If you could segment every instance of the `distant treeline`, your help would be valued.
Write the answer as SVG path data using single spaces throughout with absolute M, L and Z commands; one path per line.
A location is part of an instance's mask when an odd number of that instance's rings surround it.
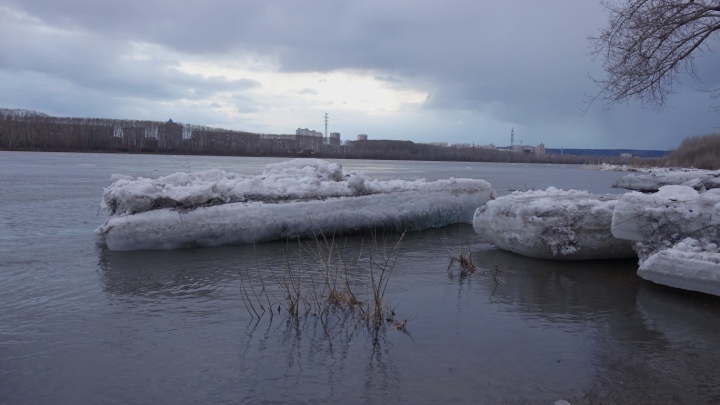
M 694 167 L 699 169 L 720 170 L 720 134 L 710 134 L 708 135 L 691 137 L 684 139 L 678 148 L 669 152 L 667 156 L 660 161 L 663 165 L 671 167 Z
M 537 154 L 526 151 L 517 152 L 468 146 L 443 146 L 391 140 L 367 140 L 349 141 L 342 145 L 321 137 L 313 136 L 274 134 L 260 134 L 169 122 L 84 118 L 53 117 L 35 111 L 12 109 L 0 109 L 0 150 L 138 153 L 220 155 L 243 156 L 301 157 L 404 160 L 508 162 L 547 163 L 564 163 L 575 164 L 603 162 L 612 163 L 628 163 L 630 159 L 617 157 L 579 156 L 568 154 Z

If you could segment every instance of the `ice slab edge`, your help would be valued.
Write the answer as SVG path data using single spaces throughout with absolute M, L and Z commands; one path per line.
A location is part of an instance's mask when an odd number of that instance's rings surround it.
M 274 203 L 255 202 L 243 203 L 232 203 L 196 208 L 187 211 L 167 208 L 148 211 L 131 215 L 110 217 L 95 231 L 98 243 L 105 244 L 110 250 L 152 250 L 249 244 L 311 236 L 319 232 L 326 234 L 345 234 L 375 228 L 398 232 L 420 230 L 471 221 L 475 209 L 494 197 L 491 185 L 483 180 L 459 179 L 447 183 L 442 189 L 433 188 L 360 196 L 331 198 L 323 200 Z
M 714 205 L 720 202 L 720 190 L 701 194 L 690 187 L 682 186 L 662 186 L 659 192 L 651 194 L 645 194 L 638 192 L 632 192 L 624 194 L 615 208 L 612 221 L 612 232 L 618 238 L 636 241 L 646 241 L 658 236 L 668 237 L 674 234 L 681 234 L 686 235 L 696 231 L 710 222 Z
M 692 187 L 706 189 L 711 189 L 720 188 L 720 171 L 714 171 L 690 169 L 682 170 L 660 169 L 654 169 L 650 173 L 636 174 L 629 174 L 622 177 L 613 184 L 613 187 L 629 189 L 629 190 L 646 191 L 650 192 L 657 191 L 663 186 L 670 185 L 681 185 L 685 183 L 695 182 Z
M 478 235 L 502 249 L 526 256 L 544 259 L 567 260 L 586 260 L 636 257 L 630 242 L 616 239 L 610 231 L 613 210 L 619 197 L 614 195 L 594 195 L 584 191 L 569 190 L 565 191 L 551 187 L 544 191 L 516 192 L 491 201 L 476 210 L 473 220 L 473 227 Z
M 662 249 L 668 248 L 687 237 L 691 237 L 712 242 L 720 241 L 720 189 L 713 189 L 700 194 L 689 186 L 662 186 L 658 192 L 651 194 L 632 192 L 624 194 L 616 205 L 612 219 L 612 232 L 615 237 L 637 242 L 635 246 L 640 259 L 640 264 L 651 255 Z
M 717 250 L 717 244 L 711 244 L 710 248 L 693 252 L 682 248 L 683 245 L 699 245 L 696 240 L 689 238 L 668 249 L 662 250 L 650 256 L 639 268 L 638 275 L 644 279 L 655 283 L 682 289 L 701 292 L 720 296 L 720 254 Z

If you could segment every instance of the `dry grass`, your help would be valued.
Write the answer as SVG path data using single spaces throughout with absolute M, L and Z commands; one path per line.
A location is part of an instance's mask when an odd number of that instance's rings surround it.
M 395 314 L 386 301 L 385 296 L 392 273 L 398 259 L 399 250 L 404 234 L 392 242 L 372 231 L 369 244 L 363 240 L 356 256 L 351 255 L 345 245 L 340 245 L 334 237 L 327 237 L 321 233 L 306 241 L 299 241 L 296 249 L 286 248 L 284 252 L 284 268 L 279 270 L 269 265 L 262 267 L 256 264 L 258 282 L 241 279 L 241 295 L 246 307 L 252 318 L 259 319 L 264 316 L 274 317 L 276 311 L 296 321 L 316 315 L 325 325 L 333 317 L 346 320 L 352 319 L 374 330 L 384 328 L 386 323 L 390 323 L 398 330 L 405 331 L 408 320 L 396 321 Z
M 465 245 L 461 245 L 459 252 L 457 254 L 453 251 L 449 252 L 450 261 L 446 271 L 449 277 L 453 278 L 457 275 L 460 280 L 468 278 L 474 274 L 479 270 L 482 270 L 483 275 L 489 274 L 495 283 L 496 287 L 501 282 L 505 282 L 499 276 L 500 271 L 496 264 L 493 269 L 482 269 L 477 267 L 473 259 L 473 254 L 470 247 L 471 243 L 468 241 Z M 457 264 L 458 271 L 455 271 L 455 266 Z
M 453 269 L 453 265 L 457 263 L 459 266 L 459 270 L 458 274 L 460 278 L 465 278 L 475 273 L 477 269 L 473 261 L 472 256 L 472 252 L 468 249 L 467 253 L 464 249 L 461 249 L 459 254 L 450 253 L 450 261 L 447 270 L 448 275 L 452 278 L 454 275 Z

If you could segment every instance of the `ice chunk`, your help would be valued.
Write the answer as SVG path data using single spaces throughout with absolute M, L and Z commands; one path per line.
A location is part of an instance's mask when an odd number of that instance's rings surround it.
M 686 290 L 697 291 L 720 296 L 720 252 L 716 243 L 704 243 L 692 238 L 687 238 L 670 248 L 659 251 L 653 254 L 643 262 L 638 271 L 639 276 L 652 282 Z
M 475 231 L 482 237 L 503 249 L 523 255 L 537 258 L 575 260 L 635 257 L 630 243 L 614 238 L 610 231 L 612 215 L 618 196 L 612 195 L 594 195 L 584 191 L 565 191 L 551 187 L 544 191 L 515 192 L 488 202 L 485 206 L 478 208 L 474 215 L 473 224 Z
M 112 215 L 132 214 L 159 208 L 190 208 L 205 205 L 213 205 L 234 202 L 335 197 L 385 191 L 379 183 L 375 189 L 365 182 L 365 176 L 361 173 L 344 173 L 341 165 L 317 159 L 296 159 L 291 161 L 268 165 L 262 174 L 255 176 L 243 176 L 218 170 L 211 170 L 195 173 L 177 173 L 155 179 L 114 175 L 111 179 L 112 185 L 104 190 L 102 205 Z
M 111 216 L 96 231 L 97 241 L 113 250 L 168 249 L 243 244 L 310 236 L 316 233 L 341 234 L 372 228 L 382 228 L 393 231 L 418 230 L 462 222 L 471 222 L 474 210 L 495 196 L 489 182 L 473 179 L 451 179 L 435 181 L 370 181 L 360 173 L 344 173 L 340 165 L 316 159 L 299 159 L 268 166 L 260 176 L 241 176 L 216 170 L 192 174 L 178 173 L 157 179 L 119 177 L 104 193 L 103 202 Z
M 414 181 L 395 180 L 387 181 L 369 180 L 363 173 L 342 171 L 342 165 L 318 159 L 296 159 L 290 161 L 267 165 L 262 174 L 255 176 L 244 176 L 217 170 L 212 170 L 195 173 L 177 173 L 155 179 L 113 175 L 111 185 L 104 190 L 101 206 L 111 215 L 128 215 L 161 208 L 190 208 L 236 202 L 303 200 L 385 193 L 397 191 L 416 190 L 430 191 L 444 189 L 446 182 L 427 182 L 422 179 Z M 458 179 L 453 187 L 459 190 L 471 191 L 477 184 L 472 181 Z
M 639 255 L 641 264 L 649 256 L 660 250 L 671 246 L 689 236 L 717 241 L 720 236 L 720 226 L 714 223 L 720 201 L 720 190 L 716 189 L 701 193 L 688 186 L 663 186 L 657 193 L 647 194 L 632 192 L 625 194 L 616 205 L 612 220 L 612 232 L 615 237 L 639 242 L 635 247 Z
M 699 181 L 704 189 L 709 189 L 720 188 L 720 171 L 715 171 L 692 169 L 675 169 L 659 168 L 651 170 L 649 173 L 637 174 L 629 174 L 618 179 L 613 185 L 613 187 L 624 188 L 632 190 L 652 192 L 657 191 L 663 186 L 670 185 L 678 185 L 695 180 Z M 694 188 L 698 189 L 701 187 L 695 181 Z

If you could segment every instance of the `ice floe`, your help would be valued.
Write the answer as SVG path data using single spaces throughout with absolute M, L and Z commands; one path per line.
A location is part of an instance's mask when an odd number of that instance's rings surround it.
M 376 228 L 392 231 L 418 230 L 471 221 L 475 209 L 495 197 L 491 185 L 481 179 L 449 179 L 430 182 L 423 180 L 409 181 L 399 180 L 381 181 L 368 179 L 364 174 L 344 171 L 341 165 L 317 159 L 298 159 L 267 166 L 261 175 L 244 176 L 217 170 L 194 173 L 178 173 L 156 179 L 113 175 L 111 185 L 104 190 L 101 206 L 109 213 L 109 218 L 96 231 L 97 241 L 112 250 L 170 249 L 256 243 L 289 238 L 308 237 L 320 232 L 327 234 L 341 234 Z
M 612 232 L 615 237 L 637 242 L 635 247 L 642 263 L 647 257 L 662 249 L 667 248 L 687 237 L 691 237 L 716 241 L 720 239 L 720 188 L 701 193 L 691 187 L 670 185 L 661 187 L 658 192 L 651 194 L 636 192 L 630 192 L 623 195 L 614 210 L 612 221 Z
M 476 210 L 473 220 L 473 227 L 478 235 L 502 249 L 517 253 L 525 256 L 548 259 L 577 260 L 633 257 L 635 255 L 629 242 L 614 238 L 610 230 L 613 211 L 619 195 L 596 195 L 583 191 L 570 190 L 566 191 L 551 187 L 543 191 L 516 192 L 490 201 Z
M 699 190 L 720 188 L 720 171 L 716 171 L 693 169 L 685 169 L 657 168 L 645 173 L 635 173 L 626 175 L 617 180 L 612 187 L 623 188 L 631 190 L 652 192 L 657 191 L 663 186 L 670 185 L 681 185 L 685 183 L 690 186 Z
M 688 186 L 663 186 L 657 193 L 647 194 L 632 192 L 624 194 L 616 206 L 612 221 L 612 234 L 618 238 L 635 241 L 634 247 L 638 254 L 640 267 L 637 274 L 653 282 L 679 288 L 720 295 L 720 254 L 717 247 L 720 240 L 720 189 L 716 189 L 700 192 Z
M 704 243 L 692 238 L 686 238 L 669 248 L 661 250 L 653 254 L 644 261 L 638 271 L 638 275 L 647 280 L 660 284 L 693 291 L 697 291 L 720 296 L 720 252 L 716 243 Z

